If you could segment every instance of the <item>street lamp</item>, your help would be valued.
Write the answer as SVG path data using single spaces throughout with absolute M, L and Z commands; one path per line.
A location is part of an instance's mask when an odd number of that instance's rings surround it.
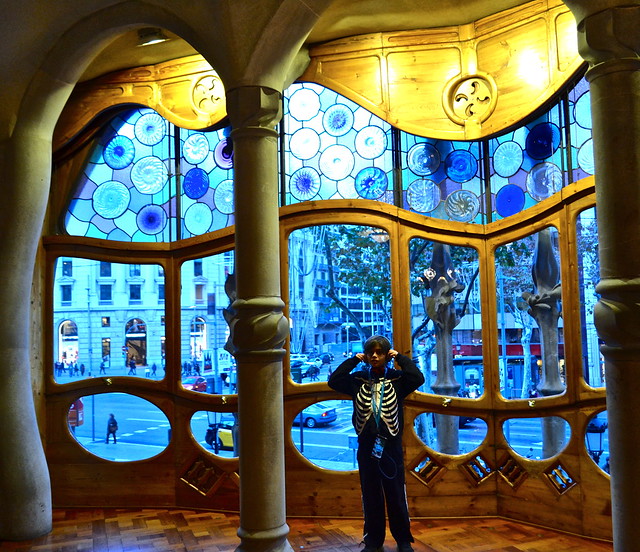
M 342 324 L 342 325 L 345 329 L 346 333 L 346 347 L 347 345 L 346 351 L 347 357 L 350 357 L 350 329 L 353 325 L 352 323 L 347 322 Z
M 594 417 L 588 424 L 586 430 L 586 434 L 587 448 L 590 455 L 596 464 L 599 464 L 599 460 L 604 450 L 603 447 L 603 435 L 609 426 L 607 422 Z

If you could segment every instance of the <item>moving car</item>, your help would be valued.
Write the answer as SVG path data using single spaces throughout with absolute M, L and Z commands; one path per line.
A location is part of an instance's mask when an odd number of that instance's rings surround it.
M 220 450 L 233 450 L 233 431 L 234 419 L 233 415 L 227 415 L 222 417 L 219 423 L 209 423 L 209 427 L 206 432 L 205 441 L 216 453 Z
M 305 427 L 312 428 L 321 425 L 325 425 L 334 422 L 337 418 L 336 410 L 322 403 L 316 403 L 306 408 L 294 418 L 293 423 L 295 425 L 299 425 L 301 420 Z
M 182 379 L 182 384 L 185 389 L 195 391 L 202 392 L 206 392 L 207 387 L 207 383 L 205 377 L 195 376 L 190 376 Z

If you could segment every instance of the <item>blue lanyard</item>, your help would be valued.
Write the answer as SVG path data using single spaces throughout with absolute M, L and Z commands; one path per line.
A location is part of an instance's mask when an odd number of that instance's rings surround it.
M 377 407 L 376 406 L 373 391 L 372 389 L 372 408 L 377 427 L 379 427 L 379 421 L 381 416 L 384 394 L 386 380 L 383 377 L 382 384 L 382 388 L 381 386 L 379 401 Z

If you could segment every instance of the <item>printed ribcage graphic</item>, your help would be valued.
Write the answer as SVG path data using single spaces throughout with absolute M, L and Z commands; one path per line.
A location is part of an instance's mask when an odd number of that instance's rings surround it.
M 380 402 L 380 395 L 382 388 L 382 382 L 374 382 L 369 384 L 365 384 L 361 386 L 356 396 L 355 406 L 356 408 L 356 432 L 360 434 L 366 423 L 374 413 L 373 404 L 377 406 Z M 384 388 L 384 392 L 380 420 L 383 423 L 387 426 L 389 433 L 393 436 L 397 435 L 399 431 L 398 406 L 398 402 L 394 387 L 387 383 Z

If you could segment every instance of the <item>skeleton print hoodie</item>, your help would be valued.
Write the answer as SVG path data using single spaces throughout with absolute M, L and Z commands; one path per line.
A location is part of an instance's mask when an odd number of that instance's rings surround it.
M 379 434 L 391 440 L 401 439 L 403 425 L 403 399 L 425 382 L 424 377 L 412 360 L 406 356 L 399 354 L 393 360 L 401 369 L 387 367 L 383 375 L 375 375 L 367 364 L 361 369 L 351 373 L 361 362 L 357 357 L 348 358 L 333 372 L 327 383 L 333 389 L 351 396 L 354 404 L 353 424 L 360 441 Z

